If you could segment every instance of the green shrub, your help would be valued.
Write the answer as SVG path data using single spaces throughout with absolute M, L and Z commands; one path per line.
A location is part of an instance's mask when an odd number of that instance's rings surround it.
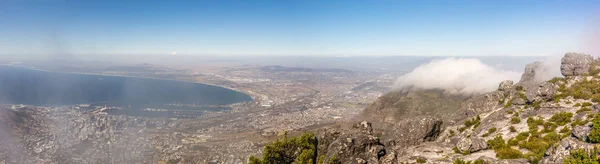
M 573 117 L 573 113 L 567 112 L 560 112 L 555 114 L 548 120 L 555 123 L 562 126 L 567 124 L 571 122 L 571 118 Z
M 507 102 L 506 103 L 504 106 L 504 108 L 508 108 L 512 106 L 512 103 L 514 98 L 511 99 Z
M 426 159 L 424 158 L 419 157 L 416 159 L 416 163 L 426 163 Z
M 596 155 L 599 153 L 597 148 L 595 146 L 593 150 L 587 151 L 582 149 L 574 150 L 571 151 L 569 156 L 563 160 L 563 163 L 566 164 L 599 164 L 600 162 Z
M 454 146 L 453 149 L 454 152 L 457 153 L 461 154 L 460 150 L 456 147 L 458 146 Z
M 568 133 L 566 134 L 571 133 L 571 129 L 570 129 L 566 126 L 562 128 L 559 132 L 560 133 Z
M 538 126 L 541 125 L 542 125 L 546 122 L 541 118 L 536 119 L 530 116 L 529 118 L 528 116 L 527 122 L 529 129 L 530 132 L 537 132 L 538 130 Z
M 474 129 L 476 129 L 480 124 L 481 119 L 479 115 L 477 115 L 477 116 L 473 118 L 470 120 L 465 121 L 464 123 L 465 129 L 473 126 Z
M 451 128 L 449 131 L 450 135 L 450 137 L 455 136 L 455 130 L 454 132 Z
M 497 128 L 493 127 L 493 128 L 488 129 L 487 133 L 486 133 L 481 136 L 486 137 L 493 133 L 497 131 Z
M 510 126 L 509 128 L 510 132 L 517 132 L 516 128 L 514 126 Z
M 522 132 L 518 134 L 515 138 L 520 141 L 523 140 L 527 139 L 527 136 L 528 138 L 530 134 L 528 133 L 530 132 Z
M 305 133 L 298 137 L 287 138 L 287 131 L 283 137 L 269 144 L 265 145 L 262 160 L 252 156 L 248 158 L 251 164 L 270 163 L 313 163 L 316 159 L 316 151 L 317 141 L 315 135 L 312 133 Z
M 571 123 L 572 128 L 573 127 L 577 126 L 581 126 L 586 124 L 590 121 L 586 120 L 577 119 Z
M 581 103 L 577 103 L 573 106 L 576 107 L 580 107 L 581 105 Z
M 517 124 L 521 122 L 520 118 L 518 117 L 512 117 L 510 121 L 511 124 Z
M 551 122 L 546 122 L 543 124 L 544 130 L 543 128 L 542 133 L 554 132 L 558 126 L 558 125 L 555 124 Z
M 544 136 L 543 139 L 548 142 L 551 143 L 555 143 L 561 140 L 562 138 L 563 137 L 555 132 L 550 132 Z
M 325 155 L 320 155 L 318 159 L 318 160 L 317 164 L 325 164 L 325 157 L 326 159 Z
M 331 157 L 329 163 L 330 164 L 341 164 L 341 163 L 337 158 L 335 155 Z
M 492 139 L 487 141 L 488 148 L 490 149 L 494 149 L 494 150 L 503 148 L 507 147 L 507 146 L 504 139 L 503 140 L 502 136 L 496 136 L 496 137 Z
M 455 161 L 454 159 L 453 164 L 471 164 L 471 163 L 469 160 L 468 162 L 463 160 L 459 158 L 455 159 Z
M 515 139 L 516 138 L 512 138 L 507 141 L 508 146 L 515 146 L 519 144 L 519 140 Z
M 522 158 L 523 154 L 518 150 L 508 147 L 504 147 L 506 148 L 503 148 L 495 150 L 496 154 L 496 157 L 500 159 L 515 159 Z
M 590 102 L 584 102 L 581 104 L 582 107 L 586 107 L 594 105 Z
M 576 111 L 576 113 L 580 113 L 588 111 L 591 111 L 591 109 L 587 107 L 582 107 L 582 108 Z
M 535 108 L 533 109 L 537 109 L 536 110 L 541 108 L 541 101 L 534 101 L 532 104 L 532 106 Z
M 588 133 L 588 137 L 590 141 L 590 142 L 595 143 L 600 143 L 600 114 L 598 114 L 592 121 L 592 128 L 589 134 Z
M 519 97 L 524 100 L 527 100 L 527 98 L 524 92 L 519 92 Z
M 462 132 L 466 130 L 468 128 L 466 127 L 461 127 L 457 130 L 460 132 Z

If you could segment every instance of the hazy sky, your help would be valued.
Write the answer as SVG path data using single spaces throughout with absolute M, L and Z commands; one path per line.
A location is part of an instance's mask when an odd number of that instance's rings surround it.
M 169 54 L 175 50 L 177 54 L 200 55 L 300 55 L 347 56 L 416 55 L 441 56 L 480 55 L 557 55 L 568 51 L 593 52 L 592 48 L 600 44 L 598 35 L 600 10 L 600 0 L 570 1 L 491 0 L 465 1 L 405 1 L 401 0 L 375 1 L 346 0 L 342 1 L 308 0 L 293 1 L 289 0 L 259 0 L 237 1 L 216 0 L 204 1 L 96 1 L 23 0 L 2 0 L 0 6 L 0 54 L 146 54 Z

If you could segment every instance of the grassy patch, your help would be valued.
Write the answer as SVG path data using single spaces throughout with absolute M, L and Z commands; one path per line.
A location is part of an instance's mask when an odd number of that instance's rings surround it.
M 584 107 L 580 108 L 580 109 L 576 111 L 576 113 L 580 113 L 588 111 L 591 111 L 591 109 L 587 107 Z
M 571 122 L 571 118 L 573 117 L 573 113 L 567 112 L 560 112 L 555 114 L 548 120 L 562 126 L 566 124 Z
M 510 121 L 511 124 L 517 124 L 521 122 L 521 119 L 518 117 L 512 117 Z

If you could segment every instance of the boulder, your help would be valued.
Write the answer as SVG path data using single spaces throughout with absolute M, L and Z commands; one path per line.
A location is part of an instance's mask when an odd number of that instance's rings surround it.
M 600 112 L 600 104 L 596 104 L 592 106 L 593 110 L 598 111 L 596 112 Z
M 573 136 L 578 139 L 583 141 L 587 141 L 588 139 L 588 134 L 590 133 L 591 129 L 591 124 L 586 124 L 588 125 L 578 126 L 574 127 L 572 131 L 572 136 Z
M 541 101 L 545 101 L 552 100 L 557 91 L 558 87 L 554 84 L 549 82 L 544 82 L 540 84 L 536 86 L 538 87 L 531 88 L 525 92 L 526 97 L 528 102 Z
M 461 153 L 469 153 L 476 152 L 480 150 L 483 150 L 487 148 L 487 144 L 485 140 L 481 138 L 477 137 L 471 138 L 466 137 L 462 137 L 456 146 Z
M 561 64 L 560 71 L 561 69 L 561 74 L 566 77 L 573 76 L 578 76 L 586 74 L 589 72 L 590 65 L 594 58 L 590 55 L 581 53 L 574 53 L 570 52 L 572 53 L 566 53 L 562 59 L 561 60 Z
M 502 81 L 499 85 L 498 90 L 501 91 L 507 91 L 511 89 L 513 85 L 514 82 L 511 80 L 504 80 L 506 81 Z

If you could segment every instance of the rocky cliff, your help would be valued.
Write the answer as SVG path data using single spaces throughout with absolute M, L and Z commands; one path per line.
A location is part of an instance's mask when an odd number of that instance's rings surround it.
M 447 95 L 440 91 L 428 90 L 394 91 L 382 96 L 364 110 L 358 120 L 366 120 L 356 125 L 357 129 L 365 128 L 369 130 L 335 130 L 329 129 L 320 131 L 318 136 L 323 140 L 320 152 L 329 158 L 335 153 L 343 163 L 450 163 L 460 161 L 476 161 L 486 163 L 563 163 L 563 160 L 569 157 L 571 151 L 578 149 L 589 150 L 597 145 L 590 143 L 587 137 L 591 128 L 590 120 L 600 111 L 600 106 L 594 96 L 600 93 L 596 84 L 600 84 L 600 78 L 596 70 L 598 61 L 589 55 L 576 53 L 568 53 L 563 57 L 560 69 L 564 76 L 547 81 L 541 80 L 537 77 L 543 70 L 541 61 L 527 65 L 519 82 L 505 81 L 499 84 L 498 90 L 481 95 L 465 96 Z

